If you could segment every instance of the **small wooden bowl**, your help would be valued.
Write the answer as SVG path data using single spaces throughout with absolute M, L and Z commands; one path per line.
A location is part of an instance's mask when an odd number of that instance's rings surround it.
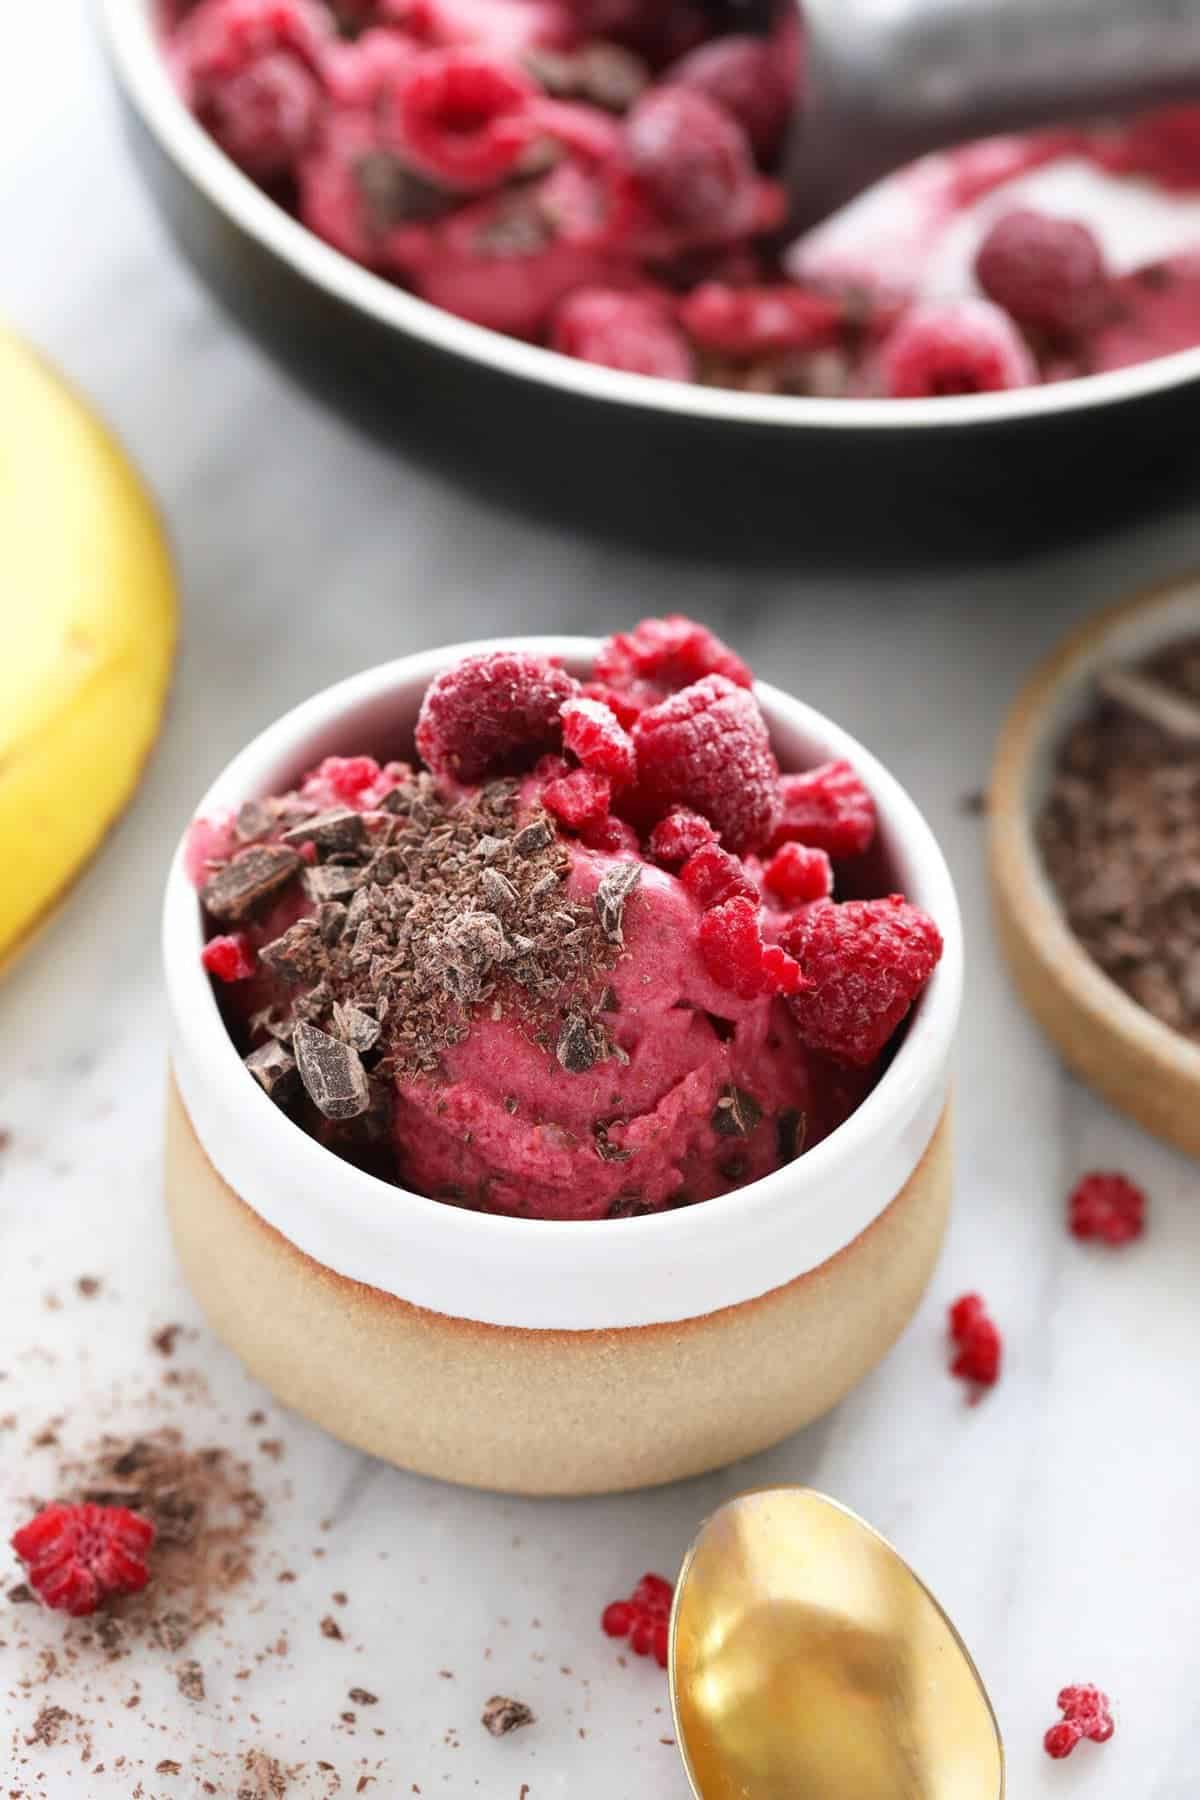
M 1066 730 L 1086 710 L 1097 671 L 1108 665 L 1134 662 L 1175 639 L 1200 632 L 1200 576 L 1199 572 L 1141 594 L 1098 615 L 1067 637 L 1031 677 L 1008 714 L 997 748 L 989 797 L 989 864 L 997 931 L 1023 1000 L 1075 1074 L 1156 1136 L 1200 1158 L 1200 1048 L 1138 1005 L 1092 960 L 1068 925 L 1046 871 L 1035 838 L 1035 824 L 1049 786 L 1055 752 Z

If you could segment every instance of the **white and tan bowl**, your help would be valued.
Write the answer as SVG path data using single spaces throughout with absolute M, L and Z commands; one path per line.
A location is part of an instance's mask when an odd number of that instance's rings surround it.
M 849 757 L 876 796 L 889 877 L 937 920 L 946 952 L 883 1079 L 849 1121 L 792 1165 L 735 1193 L 675 1212 L 609 1222 L 540 1221 L 469 1213 L 392 1186 L 339 1160 L 280 1113 L 243 1069 L 201 965 L 201 913 L 180 852 L 169 876 L 163 925 L 172 1057 L 165 1186 L 179 1256 L 215 1331 L 278 1397 L 346 1441 L 412 1470 L 476 1486 L 536 1494 L 590 1493 L 660 1483 L 717 1467 L 774 1443 L 831 1407 L 883 1356 L 910 1317 L 934 1268 L 950 1202 L 949 1065 L 961 994 L 962 950 L 958 909 L 948 870 L 928 826 L 898 783 L 853 739 L 808 707 L 765 685 L 758 690 L 784 768 Z M 285 788 L 326 753 L 407 754 L 421 695 L 435 674 L 465 653 L 494 645 L 459 646 L 382 665 L 325 691 L 276 722 L 230 763 L 198 805 L 206 815 Z M 566 637 L 519 643 L 584 669 L 599 646 Z
M 1200 633 L 1200 575 L 1193 575 L 1140 594 L 1091 618 L 1063 641 L 1030 677 L 1007 716 L 997 748 L 989 795 L 989 862 L 997 931 L 1022 1000 L 1075 1074 L 1153 1134 L 1200 1158 L 1200 1047 L 1161 1021 L 1125 993 L 1086 952 L 1069 925 L 1050 882 L 1036 840 L 1036 823 L 1049 789 L 1055 754 L 1067 731 L 1091 703 L 1096 675 L 1103 668 L 1138 662 L 1174 640 Z

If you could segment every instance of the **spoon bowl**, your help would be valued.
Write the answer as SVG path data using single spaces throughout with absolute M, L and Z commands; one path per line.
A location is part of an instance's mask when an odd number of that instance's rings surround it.
M 1001 1800 L 1006 1781 L 1000 1732 L 983 1683 L 963 1642 L 938 1603 L 891 1545 L 845 1507 L 810 1489 L 780 1488 L 747 1493 L 726 1503 L 702 1526 L 681 1570 L 672 1616 L 669 1677 L 677 1740 L 696 1800 Z

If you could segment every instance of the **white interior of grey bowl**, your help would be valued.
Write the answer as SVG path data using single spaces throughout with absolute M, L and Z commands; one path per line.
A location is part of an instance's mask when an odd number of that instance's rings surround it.
M 101 0 L 111 53 L 125 89 L 167 155 L 217 209 L 310 282 L 386 326 L 455 355 L 525 379 L 598 400 L 699 418 L 781 428 L 899 430 L 986 424 L 1081 411 L 1159 393 L 1200 377 L 1200 349 L 1186 350 L 1129 368 L 1039 387 L 930 400 L 828 399 L 750 394 L 629 374 L 581 362 L 464 321 L 398 288 L 328 246 L 271 200 L 240 172 L 190 116 L 174 88 L 157 40 L 153 0 Z

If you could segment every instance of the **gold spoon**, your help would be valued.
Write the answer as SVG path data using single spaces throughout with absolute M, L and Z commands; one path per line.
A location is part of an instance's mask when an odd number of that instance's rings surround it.
M 681 1569 L 671 1621 L 670 1686 L 677 1739 L 695 1800 L 1003 1800 L 1006 1779 L 1000 1732 L 983 1683 L 961 1639 L 935 1599 L 890 1544 L 846 1508 L 811 1489 L 781 1488 L 747 1493 L 724 1504 L 701 1528 Z

